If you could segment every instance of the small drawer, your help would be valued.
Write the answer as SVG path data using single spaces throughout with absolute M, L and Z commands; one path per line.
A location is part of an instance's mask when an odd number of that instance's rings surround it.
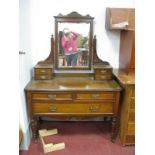
M 104 100 L 102 99 L 109 100 L 114 100 L 115 96 L 115 94 L 113 93 L 77 93 L 76 98 L 77 99 L 82 100 L 89 99 L 93 100 L 91 99 L 100 100 Z
M 72 114 L 75 113 L 79 114 L 77 113 L 84 114 L 92 114 L 97 113 L 102 114 L 100 113 L 108 114 L 112 114 L 113 112 L 113 105 L 110 101 L 109 103 L 99 104 L 84 104 L 80 103 L 76 104 L 68 103 L 60 103 L 54 104 L 56 103 L 51 104 L 47 103 L 37 103 L 33 104 L 33 109 L 34 113 L 60 113 L 58 114 L 62 113 L 65 114 L 63 113 L 70 114 L 68 113 Z
M 96 69 L 95 72 L 96 75 L 107 75 L 108 73 L 108 75 L 112 73 L 111 69 Z
M 72 94 L 66 93 L 35 93 L 32 95 L 32 99 L 35 100 L 45 101 L 58 100 L 65 100 L 63 99 L 68 100 L 66 99 L 71 100 L 72 98 Z
M 52 77 L 52 75 L 50 74 L 36 74 L 35 76 L 35 80 L 50 80 Z
M 112 69 L 95 69 L 95 76 L 94 74 L 95 80 L 111 80 L 112 78 Z
M 51 74 L 52 73 L 52 69 L 48 68 L 35 68 L 35 74 Z

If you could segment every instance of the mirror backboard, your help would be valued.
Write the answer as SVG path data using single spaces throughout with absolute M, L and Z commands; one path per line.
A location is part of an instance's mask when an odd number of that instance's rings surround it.
M 91 69 L 92 56 L 92 52 L 93 28 L 93 18 L 88 15 L 84 16 L 81 15 L 76 12 L 73 12 L 69 14 L 64 16 L 62 15 L 61 14 L 55 17 L 55 65 L 56 69 L 66 69 L 68 70 L 73 69 L 80 70 L 87 69 Z

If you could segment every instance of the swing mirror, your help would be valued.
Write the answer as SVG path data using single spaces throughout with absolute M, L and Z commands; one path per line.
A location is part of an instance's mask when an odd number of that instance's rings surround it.
M 73 69 L 80 70 L 87 69 L 91 69 L 92 54 L 92 50 L 93 28 L 93 18 L 88 15 L 84 16 L 81 15 L 76 12 L 72 12 L 71 14 L 65 15 L 60 14 L 57 16 L 55 16 L 55 63 L 56 69 Z

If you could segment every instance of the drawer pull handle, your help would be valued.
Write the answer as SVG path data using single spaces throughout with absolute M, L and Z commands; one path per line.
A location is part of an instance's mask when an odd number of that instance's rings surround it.
M 57 107 L 55 106 L 50 106 L 49 109 L 51 112 L 56 112 L 57 111 Z
M 47 71 L 43 70 L 40 70 L 41 73 L 45 73 Z
M 108 71 L 104 70 L 101 70 L 101 73 L 106 73 Z
M 45 77 L 47 76 L 43 75 L 39 77 L 42 79 L 42 80 L 47 78 Z
M 55 99 L 56 97 L 56 95 L 48 95 L 48 98 L 51 99 Z
M 101 79 L 106 79 L 106 76 L 100 76 Z
M 97 112 L 99 108 L 99 107 L 94 106 L 90 106 L 89 109 L 91 112 Z
M 92 98 L 97 98 L 101 95 L 98 94 L 92 94 Z

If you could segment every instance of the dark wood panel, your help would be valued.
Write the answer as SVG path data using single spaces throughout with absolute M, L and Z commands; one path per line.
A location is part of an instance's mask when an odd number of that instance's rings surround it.
M 135 32 L 133 31 L 121 31 L 120 42 L 120 48 L 119 63 L 119 68 L 126 71 L 127 73 L 134 70 L 135 66 Z
M 112 30 L 134 30 L 135 28 L 135 9 L 133 8 L 107 8 L 106 11 L 106 28 Z

